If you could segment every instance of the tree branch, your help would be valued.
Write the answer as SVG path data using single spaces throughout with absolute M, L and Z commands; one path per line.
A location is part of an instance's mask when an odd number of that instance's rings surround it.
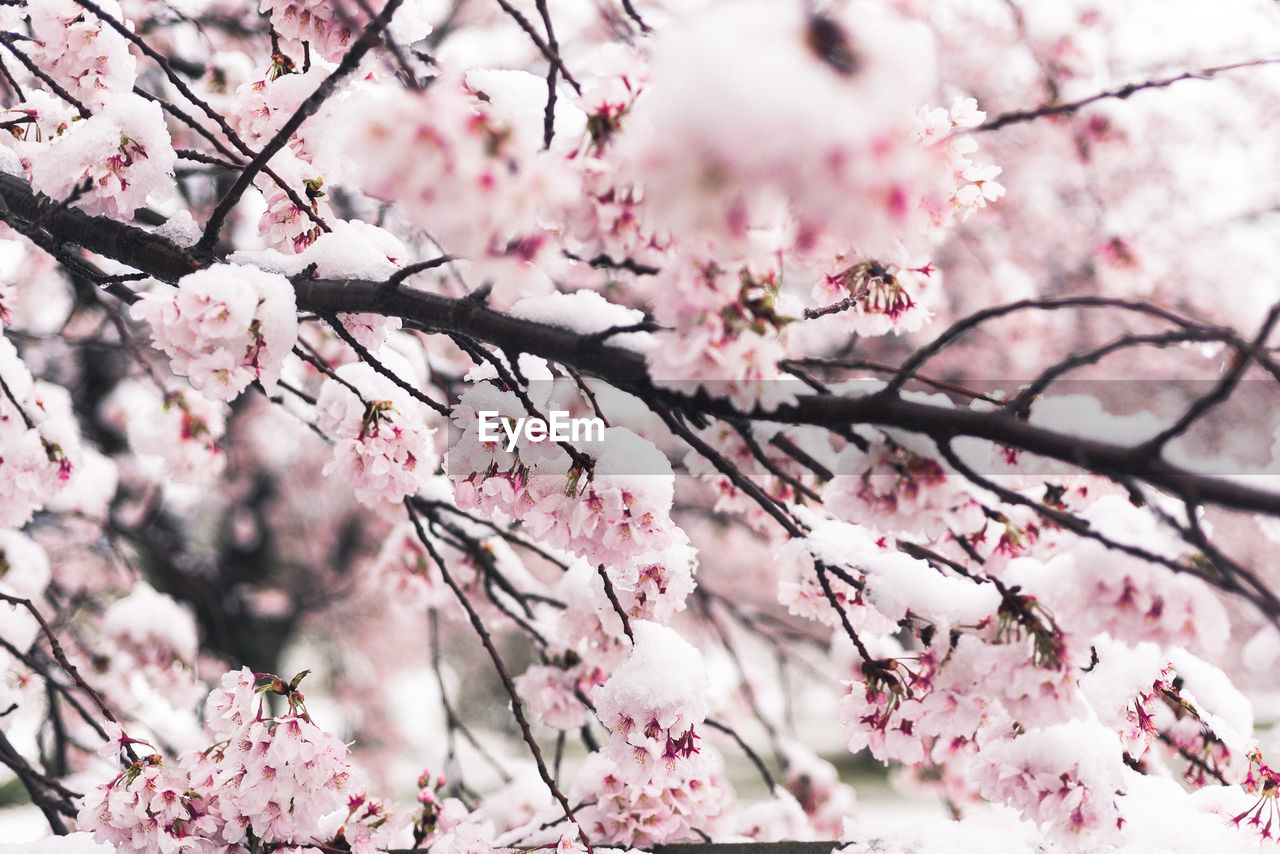
M 742 411 L 724 399 L 701 393 L 683 394 L 653 384 L 643 354 L 594 340 L 590 335 L 502 313 L 476 301 L 399 287 L 388 291 L 383 282 L 297 278 L 294 282 L 299 310 L 325 315 L 336 313 L 371 313 L 393 316 L 422 331 L 456 335 L 560 363 L 639 396 L 652 405 L 690 414 L 823 427 L 838 432 L 857 424 L 891 427 L 946 440 L 962 436 L 984 440 L 1106 476 L 1134 478 L 1197 503 L 1280 516 L 1280 494 L 1185 469 L 1132 447 L 1061 433 L 1016 419 L 1001 411 L 986 412 L 920 403 L 883 393 L 851 397 L 826 392 L 798 396 L 795 402 L 769 410 Z M 49 215 L 41 224 L 58 242 L 77 245 L 129 265 L 170 283 L 207 265 L 212 256 L 186 251 L 165 239 L 137 227 L 66 208 Z M 1025 300 L 980 312 L 962 321 L 902 365 L 898 373 L 904 383 L 923 361 L 984 320 L 1024 310 L 1048 310 L 1079 307 L 1110 307 L 1156 317 L 1186 328 L 1207 328 L 1173 312 L 1153 306 L 1095 297 L 1073 297 L 1051 300 Z M 7 205 L 0 218 L 30 221 L 40 216 L 51 203 L 18 178 L 0 173 L 0 197 Z

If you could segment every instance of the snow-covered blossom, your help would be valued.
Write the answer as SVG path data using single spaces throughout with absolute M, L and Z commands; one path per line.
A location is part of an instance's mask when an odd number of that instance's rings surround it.
M 465 392 L 453 418 L 461 433 L 450 453 L 448 466 L 460 507 L 482 510 L 487 517 L 519 520 L 533 537 L 583 557 L 593 564 L 629 565 L 684 542 L 685 536 L 669 517 L 675 489 L 670 464 L 652 443 L 621 426 L 604 429 L 602 440 L 581 443 L 586 450 L 575 460 L 556 442 L 535 443 L 523 438 L 514 452 L 506 450 L 506 442 L 481 442 L 478 412 L 488 410 L 513 421 L 528 415 L 524 405 L 514 393 L 483 382 Z
M 119 384 L 104 404 L 104 415 L 113 426 L 124 431 L 131 450 L 140 457 L 157 458 L 163 462 L 163 473 L 179 483 L 193 485 L 207 482 L 223 470 L 226 458 L 218 444 L 225 431 L 225 405 L 200 395 L 181 390 L 165 393 L 154 384 L 140 379 L 130 379 Z
M 1201 413 L 1176 375 L 1214 388 L 1238 366 L 1264 377 L 1274 340 L 1247 347 L 1276 298 L 1274 122 L 1280 83 L 1271 55 L 1280 32 L 1280 6 L 1260 0 L 1012 3 L 995 0 L 697 0 L 500 3 L 403 0 L 355 67 L 335 68 L 387 0 L 95 0 L 0 0 L 0 284 L 0 593 L 40 612 L 0 602 L 0 731 L 46 779 L 19 774 L 50 817 L 83 792 L 75 835 L 34 844 L 52 854 L 319 854 L 555 852 L 742 839 L 854 839 L 852 851 L 1242 851 L 1280 834 L 1280 734 L 1267 690 L 1280 660 L 1273 558 L 1280 522 L 1246 514 L 1280 484 L 1275 406 L 1245 393 Z M 1035 376 L 1054 364 L 1091 383 L 1115 360 L 1152 383 L 1124 385 L 1123 405 L 1204 417 L 1157 454 L 1147 415 L 1112 415 L 1101 384 L 1078 396 L 977 378 Z M 857 824 L 855 792 L 837 774 L 841 752 L 886 764 L 890 783 L 965 818 Z M 563 414 L 599 419 L 604 436 L 545 441 L 506 428 Z M 717 747 L 775 779 L 758 801 L 735 804 Z M 228 183 L 295 116 L 302 120 L 238 198 Z M 309 709 L 294 680 L 253 672 L 281 661 L 324 669 Z M 510 709 L 548 749 L 533 763 L 502 724 Z M 220 201 L 233 202 L 210 250 L 200 239 Z
M 1040 825 L 1067 837 L 1088 833 L 1105 833 L 1119 829 L 1120 819 L 1115 794 L 1121 785 L 1116 760 L 1120 750 L 1118 738 L 1095 723 L 1074 721 L 1026 733 L 992 745 L 980 752 L 976 771 L 984 796 L 1009 804 Z
M 701 388 L 728 399 L 744 412 L 758 405 L 767 410 L 794 401 L 796 386 L 785 381 L 777 363 L 785 356 L 784 328 L 793 318 L 786 317 L 777 304 L 780 272 L 767 265 L 720 266 L 716 261 L 678 257 L 643 287 L 654 299 L 656 319 L 673 329 L 656 334 L 657 344 L 649 353 L 648 362 L 656 384 L 691 395 Z
M 455 79 L 442 78 L 420 94 L 369 93 L 349 119 L 350 145 L 365 166 L 355 178 L 366 193 L 396 204 L 398 210 L 452 256 L 469 259 L 482 278 L 491 278 L 500 295 L 516 292 L 509 279 L 485 276 L 485 259 L 509 261 L 514 267 L 501 267 L 525 284 L 531 282 L 516 271 L 551 245 L 536 219 L 540 210 L 558 205 L 575 191 L 571 171 L 566 177 L 563 165 L 538 151 L 537 143 L 490 116 L 486 106 Z M 410 147 L 416 153 L 407 163 L 400 153 Z
M 159 105 L 129 92 L 112 97 L 102 108 L 89 118 L 71 122 L 65 131 L 47 143 L 30 143 L 19 150 L 29 159 L 32 186 L 56 200 L 74 199 L 77 206 L 89 212 L 128 219 L 151 198 L 164 199 L 172 194 L 172 180 L 176 155 Z
M 610 601 L 604 589 L 602 574 L 583 559 L 571 564 L 555 588 L 555 595 L 567 605 L 555 622 L 555 639 L 570 652 L 584 661 L 579 665 L 577 686 L 589 697 L 595 687 L 604 683 L 607 678 L 629 655 L 631 648 L 621 616 Z
M 175 295 L 147 292 L 131 311 L 134 317 L 151 325 L 153 342 L 169 357 L 171 369 L 177 374 L 188 377 L 193 387 L 212 400 L 232 400 L 256 379 L 270 395 L 274 393 L 283 363 L 297 339 L 297 324 L 294 290 L 285 277 L 246 266 L 219 264 L 184 277 Z
M 1230 622 L 1222 603 L 1208 592 L 1206 582 L 1189 573 L 1170 574 L 1146 561 L 1108 551 L 1094 540 L 1081 539 L 1041 563 L 1033 558 L 1011 563 L 1011 576 L 1044 600 L 1068 623 L 1089 634 L 1103 632 L 1131 643 L 1146 641 L 1184 645 L 1192 649 L 1215 652 L 1221 649 L 1229 634 Z M 1108 494 L 1091 503 L 1080 515 L 1101 530 L 1125 542 L 1145 547 L 1157 554 L 1169 553 L 1176 542 L 1151 514 L 1142 512 L 1121 496 Z
M 632 622 L 635 641 L 630 656 L 594 694 L 597 713 L 611 730 L 609 753 L 623 779 L 632 784 L 663 780 L 669 775 L 688 778 L 697 772 L 700 736 L 695 728 L 706 717 L 707 674 L 699 652 L 672 629 L 645 621 Z
M 584 706 L 575 694 L 578 689 L 578 678 L 574 670 L 551 666 L 539 665 L 530 668 L 515 680 L 516 687 L 528 703 L 535 716 L 547 727 L 564 731 L 573 731 L 582 726 L 586 719 Z
M 332 62 L 338 61 L 350 46 L 354 37 L 367 18 L 358 3 L 345 0 L 338 2 L 319 2 L 315 0 L 261 0 L 259 11 L 271 14 L 272 23 L 284 38 L 292 41 L 308 43 L 319 55 Z
M 984 520 L 979 504 L 972 496 L 965 483 L 937 460 L 879 437 L 865 451 L 851 443 L 838 457 L 835 476 L 823 492 L 824 505 L 837 517 L 864 524 L 887 533 L 914 532 L 933 539 L 951 530 L 966 533 L 982 527 Z
M 38 602 L 53 578 L 47 554 L 37 543 L 18 531 L 0 529 L 0 591 L 7 595 Z M 39 624 L 27 610 L 8 603 L 0 604 L 0 638 L 17 649 L 26 650 L 40 632 Z M 7 668 L 13 660 L 6 650 L 0 660 Z
M 843 822 L 854 813 L 856 798 L 853 788 L 841 781 L 835 767 L 798 742 L 788 742 L 781 747 L 786 762 L 783 786 L 795 799 L 808 818 L 816 834 L 823 838 L 839 838 L 843 831 Z
M 945 167 L 941 157 L 912 139 L 911 113 L 926 96 L 932 58 L 922 35 L 887 11 L 864 9 L 856 17 L 813 12 L 791 5 L 749 3 L 711 7 L 663 35 L 656 46 L 649 83 L 627 118 L 619 144 L 642 181 L 649 211 L 682 239 L 696 235 L 727 243 L 743 240 L 752 226 L 777 224 L 779 214 L 790 214 L 793 245 L 801 251 L 812 250 L 828 236 L 871 257 L 921 225 L 922 201 L 941 194 Z M 804 138 L 808 156 L 795 158 L 790 139 Z
M 606 568 L 619 603 L 630 618 L 667 624 L 675 613 L 684 610 L 685 602 L 695 585 L 696 551 L 686 544 L 681 543 L 664 550 L 644 555 L 624 564 L 615 564 Z
M 147 584 L 139 584 L 125 597 L 112 604 L 103 615 L 103 630 L 120 641 L 127 642 L 142 656 L 153 655 L 162 650 L 168 650 L 173 657 L 188 663 L 195 663 L 197 650 L 197 632 L 194 617 L 170 597 L 156 591 Z

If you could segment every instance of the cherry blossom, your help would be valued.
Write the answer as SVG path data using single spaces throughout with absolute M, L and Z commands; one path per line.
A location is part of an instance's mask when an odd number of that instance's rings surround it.
M 155 292 L 145 293 L 133 311 L 135 317 L 150 324 L 154 343 L 169 357 L 171 370 L 190 379 L 193 386 L 211 400 L 232 400 L 256 379 L 268 393 L 273 392 L 285 358 L 298 335 L 292 290 L 284 277 L 237 265 L 220 265 L 187 276 L 172 298 Z
M 976 0 L 443 3 L 424 0 L 0 0 L 0 489 L 0 763 L 29 801 L 0 808 L 0 834 L 66 854 L 136 851 L 214 854 L 550 851 L 566 854 L 687 842 L 842 840 L 863 851 L 1236 851 L 1280 835 L 1276 796 L 1280 453 L 1275 146 L 1279 9 L 1260 0 L 1037 4 Z

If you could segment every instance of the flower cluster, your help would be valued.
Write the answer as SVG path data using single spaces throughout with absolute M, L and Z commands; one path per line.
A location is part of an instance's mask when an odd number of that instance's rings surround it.
M 687 597 L 695 589 L 694 573 L 697 559 L 695 549 L 683 542 L 662 551 L 649 553 L 624 564 L 607 567 L 614 592 L 628 618 L 666 624 L 671 620 L 675 613 L 684 610 Z
M 8 338 L 0 339 L 0 378 L 5 384 L 5 393 L 0 395 L 0 528 L 20 527 L 69 481 L 81 455 L 79 435 L 71 415 L 71 401 L 65 389 L 33 378 Z
M 715 395 L 726 397 L 745 412 L 759 405 L 769 410 L 794 399 L 795 388 L 785 382 L 777 363 L 784 355 L 783 329 L 789 321 L 778 309 L 780 271 L 769 262 L 724 268 L 716 262 L 676 257 L 639 290 L 652 296 L 657 320 L 672 331 L 657 334 L 658 344 L 648 355 L 648 362 L 656 384 L 691 395 L 700 387 Z
M 29 8 L 32 33 L 38 46 L 38 60 L 43 70 L 60 83 L 75 97 L 88 106 L 99 107 L 132 90 L 136 74 L 136 62 L 125 37 L 73 0 L 47 0 Z M 117 0 L 99 0 L 98 7 L 118 22 L 125 18 Z
M 514 450 L 508 452 L 504 436 L 494 443 L 480 440 L 478 412 L 491 410 L 512 421 L 525 416 L 525 404 L 513 392 L 480 382 L 464 393 L 454 412 L 454 422 L 461 432 L 459 441 L 450 452 L 448 469 L 455 482 L 455 494 L 459 507 L 479 510 L 488 518 L 518 520 L 531 536 L 554 547 L 610 567 L 628 567 L 634 589 L 642 561 L 663 562 L 662 554 L 687 540 L 669 517 L 675 490 L 670 464 L 652 444 L 624 427 L 605 428 L 602 441 L 590 441 L 592 458 L 580 452 L 576 460 L 556 442 L 534 443 L 523 437 Z M 531 402 L 545 404 L 545 396 Z
M 159 460 L 160 469 L 152 472 L 157 478 L 168 476 L 179 484 L 194 485 L 208 482 L 222 472 L 226 459 L 218 443 L 225 430 L 225 405 L 182 389 L 165 393 L 153 383 L 138 378 L 120 382 L 104 404 L 104 414 L 113 427 L 123 432 L 133 453 L 145 460 Z
M 824 838 L 839 839 L 845 835 L 844 824 L 854 812 L 856 798 L 853 788 L 840 781 L 836 767 L 799 743 L 785 743 L 782 748 L 785 764 L 784 787 L 795 799 L 809 820 L 815 833 Z
M 591 660 L 601 661 L 613 671 L 607 678 L 572 650 L 565 655 L 566 667 L 532 667 L 518 682 L 545 724 L 565 729 L 580 723 L 583 708 L 576 695 L 589 693 L 599 718 L 612 731 L 607 749 L 592 755 L 574 780 L 574 798 L 591 800 L 578 812 L 581 823 L 594 840 L 611 844 L 640 845 L 678 841 L 714 829 L 728 805 L 729 793 L 719 777 L 715 754 L 703 751 L 696 727 L 706 718 L 708 677 L 699 652 L 670 628 L 640 619 L 628 622 L 633 639 L 628 652 L 619 616 L 599 601 L 604 596 L 596 590 L 597 638 L 615 641 L 583 650 Z M 581 593 L 586 575 L 599 581 L 586 565 L 579 564 L 565 577 L 577 576 L 575 586 Z M 570 597 L 565 615 L 592 610 L 591 606 Z
M 113 96 L 104 107 L 89 118 L 71 122 L 65 131 L 50 141 L 29 141 L 17 150 L 31 163 L 29 172 L 33 187 L 56 199 L 72 199 L 87 212 L 128 219 L 152 197 L 163 199 L 172 195 L 172 179 L 176 157 L 160 106 L 130 92 Z
M 731 795 L 725 783 L 716 775 L 684 777 L 665 777 L 639 784 L 626 782 L 613 768 L 607 757 L 596 754 L 588 758 L 575 778 L 572 798 L 589 802 L 576 812 L 581 823 L 593 839 L 627 848 L 647 848 L 663 843 L 696 839 L 714 834 L 724 823 L 731 810 Z
M 985 521 L 979 504 L 971 495 L 966 483 L 933 458 L 881 437 L 877 437 L 866 450 L 851 444 L 842 451 L 836 462 L 837 475 L 829 482 L 822 495 L 824 505 L 837 518 L 855 521 L 886 533 L 911 533 L 935 539 L 951 530 L 966 532 L 982 528 Z
M 706 717 L 707 675 L 699 653 L 670 628 L 643 621 L 633 621 L 632 628 L 635 640 L 630 656 L 593 695 L 598 716 L 612 730 L 608 751 L 624 780 L 633 784 L 694 776 L 699 769 L 696 726 Z
M 766 3 L 712 7 L 663 35 L 651 65 L 651 81 L 628 118 L 628 132 L 619 144 L 642 180 L 647 205 L 672 234 L 704 237 L 726 246 L 746 240 L 752 227 L 782 227 L 791 247 L 804 254 L 853 247 L 870 258 L 924 225 L 922 202 L 942 194 L 946 168 L 941 155 L 913 140 L 908 105 L 925 101 L 932 58 L 908 27 L 886 15 L 832 16 Z M 788 140 L 793 136 L 805 139 L 808 156 L 797 159 Z M 749 43 L 759 46 L 748 53 L 730 46 Z
M 941 277 L 930 263 L 916 264 L 883 264 L 875 260 L 855 260 L 840 256 L 834 266 L 834 272 L 823 273 L 812 289 L 813 297 L 827 304 L 826 308 L 849 308 L 842 311 L 851 330 L 857 334 L 872 337 L 893 333 L 900 334 L 918 331 L 931 317 L 930 298 L 939 291 Z
M 351 487 L 357 499 L 370 507 L 396 502 L 419 491 L 434 473 L 439 460 L 428 422 L 426 407 L 390 380 L 362 361 L 341 366 L 322 386 L 316 405 L 318 427 L 335 440 L 334 457 L 324 470 L 326 475 L 338 472 Z
M 298 254 L 315 242 L 322 232 L 321 227 L 291 200 L 285 190 L 274 186 L 266 192 L 267 207 L 259 221 L 259 230 L 272 247 L 283 247 Z M 322 212 L 321 200 L 325 193 L 320 188 L 323 180 L 317 176 L 301 182 L 305 189 L 301 196 L 309 205 L 310 212 L 318 216 L 331 213 L 326 203 Z
M 261 0 L 259 10 L 270 14 L 273 25 L 283 38 L 297 42 L 305 42 L 322 57 L 333 62 L 339 61 L 350 46 L 354 35 L 353 27 L 363 26 L 366 17 L 359 3 L 348 0 L 333 2 L 317 0 Z
M 593 567 L 583 559 L 571 564 L 554 590 L 555 594 L 567 607 L 556 617 L 555 638 L 564 649 L 563 658 L 575 675 L 577 687 L 589 698 L 595 687 L 602 685 L 631 652 L 631 642 L 627 636 L 622 614 L 614 607 L 604 588 L 604 578 L 610 575 L 609 570 Z
M 582 689 L 578 672 L 580 668 L 564 668 L 546 665 L 534 665 L 514 681 L 517 689 L 539 721 L 549 728 L 564 731 L 575 731 L 586 722 L 585 707 L 576 694 Z
M 284 361 L 297 339 L 297 317 L 293 288 L 285 277 L 248 266 L 218 264 L 182 278 L 177 293 L 171 296 L 149 292 L 132 308 L 132 316 L 151 325 L 153 342 L 170 358 L 170 368 L 177 374 L 188 377 L 193 387 L 212 400 L 231 400 L 257 379 L 269 394 L 274 392 Z
M 924 703 L 914 695 L 928 689 L 930 677 L 937 663 L 924 656 L 914 670 L 908 669 L 901 661 L 890 659 L 861 662 L 861 681 L 851 683 L 849 692 L 840 704 L 841 721 L 849 733 L 848 749 L 857 752 L 868 746 L 875 757 L 885 762 L 894 760 L 908 764 L 918 763 L 924 758 L 923 731 L 919 720 L 925 713 Z
M 371 580 L 376 589 L 392 592 L 395 601 L 407 603 L 419 609 L 438 608 L 452 601 L 453 594 L 444 583 L 438 568 L 419 539 L 411 522 L 405 521 L 393 528 L 370 566 Z
M 350 118 L 359 131 L 349 136 L 364 167 L 355 177 L 364 192 L 397 205 L 397 210 L 452 256 L 468 259 L 480 279 L 491 278 L 499 299 L 518 285 L 531 285 L 528 264 L 550 247 L 536 218 L 540 210 L 554 208 L 574 197 L 577 187 L 567 165 L 538 149 L 537 142 L 497 117 L 459 81 L 448 77 L 436 80 L 430 88 L 415 94 L 371 93 Z M 410 162 L 400 156 L 405 149 L 416 153 Z M 502 271 L 504 275 L 486 276 L 489 270 Z
M 1249 755 L 1250 765 L 1248 775 L 1243 787 L 1248 793 L 1257 795 L 1257 800 L 1249 809 L 1235 816 L 1231 819 L 1234 824 L 1239 825 L 1243 822 L 1248 826 L 1255 828 L 1264 840 L 1280 836 L 1280 829 L 1273 833 L 1273 826 L 1280 828 L 1280 804 L 1276 801 L 1280 794 L 1280 775 L 1263 761 L 1260 751 L 1255 750 Z
M 140 705 L 136 684 L 141 675 L 149 685 L 162 691 L 167 702 L 175 709 L 193 709 L 207 695 L 207 688 L 196 676 L 198 632 L 195 619 L 189 608 L 144 583 L 137 586 L 126 596 L 110 604 L 103 613 L 102 642 L 92 663 L 105 696 L 118 709 L 131 710 Z
M 207 702 L 206 728 L 214 743 L 206 751 L 186 753 L 177 764 L 167 761 L 146 742 L 125 736 L 118 728 L 104 755 L 130 754 L 128 768 L 85 799 L 78 822 L 100 841 L 138 851 L 248 852 L 264 845 L 285 846 L 315 842 L 320 820 L 343 804 L 350 778 L 345 745 L 312 723 L 297 687 L 300 677 L 287 684 L 273 676 L 260 686 L 259 679 L 247 669 L 227 673 Z M 266 711 L 264 694 L 278 694 L 287 704 L 286 712 L 273 716 Z
M 1001 167 L 990 164 L 976 164 L 970 157 L 979 147 L 973 136 L 964 132 L 982 125 L 986 115 L 972 98 L 957 98 L 949 110 L 942 108 L 920 108 L 917 113 L 918 122 L 917 137 L 922 143 L 939 145 L 945 151 L 954 176 L 955 185 L 945 206 L 933 211 L 934 224 L 943 225 L 965 219 L 974 212 L 1003 197 L 1006 189 L 994 179 L 1002 173 Z
M 1066 836 L 1117 829 L 1121 823 L 1114 793 L 1120 788 L 1120 779 L 1113 758 L 1119 748 L 1115 736 L 1095 723 L 1073 721 L 1037 730 L 988 746 L 978 754 L 977 777 L 984 796 L 1007 803 L 1041 826 Z

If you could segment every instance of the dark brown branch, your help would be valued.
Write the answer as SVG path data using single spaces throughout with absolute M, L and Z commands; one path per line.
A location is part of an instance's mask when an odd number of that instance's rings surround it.
M 17 81 L 4 63 L 0 58 L 0 77 L 11 91 L 18 102 L 25 102 L 27 98 Z
M 768 494 L 683 423 L 670 411 L 659 408 L 657 413 L 672 432 L 683 440 L 695 451 L 706 459 L 737 488 L 743 492 L 780 524 L 790 537 L 803 537 L 805 532 L 797 520 L 792 517 L 781 503 Z
M 118 722 L 116 716 L 112 713 L 100 694 L 85 681 L 74 664 L 69 661 L 55 632 L 40 612 L 29 599 L 11 596 L 0 592 L 0 600 L 14 606 L 23 608 L 36 620 L 49 645 L 51 654 L 59 666 L 94 703 L 103 717 L 112 722 Z M 108 736 L 102 727 L 91 721 L 98 734 L 105 740 Z
M 731 424 L 751 453 L 754 458 L 763 465 L 768 472 L 792 488 L 797 495 L 821 504 L 821 497 L 811 488 L 802 482 L 799 478 L 783 469 L 774 461 L 770 459 L 752 432 L 750 422 L 732 421 Z
M 554 135 L 557 78 L 558 74 L 558 65 L 554 63 L 549 63 L 547 78 L 547 99 L 544 111 L 544 148 L 549 148 Z M 537 10 L 542 20 L 546 34 L 548 48 L 551 53 L 558 57 L 560 53 L 551 18 L 547 5 L 547 0 L 535 0 Z
M 944 439 L 965 436 L 984 440 L 1107 476 L 1133 477 L 1197 503 L 1280 516 L 1280 494 L 1190 471 L 1130 447 L 1057 432 L 994 411 L 986 412 L 914 402 L 883 394 L 854 396 L 820 393 L 799 396 L 796 402 L 767 411 L 743 412 L 724 400 L 701 393 L 684 395 L 653 385 L 642 354 L 596 341 L 572 330 L 506 315 L 477 301 L 403 288 L 388 293 L 383 283 L 353 280 L 298 279 L 294 281 L 299 309 L 320 314 L 368 312 L 398 317 L 419 330 L 457 335 L 498 346 L 507 351 L 529 353 L 594 376 L 657 405 L 690 415 L 701 414 L 787 424 L 808 424 L 840 432 L 857 423 L 893 427 Z M 82 246 L 172 283 L 208 262 L 145 230 L 75 210 L 62 210 L 44 220 L 43 226 L 58 242 Z M 1071 297 L 1053 300 L 1027 300 L 982 311 L 961 322 L 905 363 L 899 374 L 904 383 L 921 363 L 964 331 L 989 319 L 1023 310 L 1052 310 L 1072 307 L 1111 308 L 1158 318 L 1185 329 L 1211 329 L 1160 307 L 1098 297 Z M 0 197 L 7 205 L 6 220 L 35 220 L 48 203 L 20 179 L 0 173 Z
M 634 6 L 632 0 L 621 0 L 622 7 L 626 13 L 639 27 L 643 33 L 650 33 L 652 30 L 643 19 Z
M 75 819 L 77 812 L 71 799 L 67 794 L 57 790 L 49 778 L 37 771 L 12 746 L 4 734 L 0 732 L 0 763 L 10 769 L 21 783 L 35 805 L 40 809 L 54 834 L 66 836 L 70 831 L 63 817 Z
M 928 344 L 918 349 L 906 359 L 881 393 L 888 396 L 897 394 L 905 384 L 916 376 L 918 370 L 928 361 L 953 344 L 970 331 L 989 321 L 1016 313 L 1031 310 L 1051 311 L 1076 308 L 1107 309 L 1143 314 L 1167 321 L 1183 328 L 1197 327 L 1195 323 L 1167 309 L 1149 304 L 1106 297 L 1082 296 L 1044 299 L 1027 299 L 981 310 L 958 320 Z
M 836 613 L 845 632 L 857 650 L 861 660 L 861 664 L 865 666 L 872 664 L 874 660 L 850 621 L 847 611 L 840 603 L 827 576 L 832 568 L 815 556 L 813 559 L 814 569 L 825 598 Z
M 879 373 L 896 374 L 900 368 L 870 359 L 847 359 L 812 357 L 783 360 L 779 365 L 785 369 L 804 367 L 830 369 L 867 370 Z M 922 384 L 974 400 L 980 400 L 996 405 L 1003 405 L 1003 401 L 957 384 L 921 375 L 917 373 L 911 378 Z
M 1213 408 L 1227 399 L 1235 389 L 1254 357 L 1261 352 L 1271 334 L 1280 315 L 1280 304 L 1276 304 L 1269 311 L 1251 346 L 1245 351 L 1237 351 L 1232 365 L 1212 391 L 1202 396 L 1191 405 L 1176 422 L 1161 432 L 1144 445 L 1144 450 L 1158 454 L 1169 441 L 1183 434 Z
M 431 398 L 388 368 L 353 336 L 336 315 L 323 317 L 328 324 L 342 340 L 356 352 L 357 356 L 368 364 L 377 372 L 419 401 L 447 419 L 451 416 L 448 407 Z
M 52 237 L 54 245 L 74 245 L 144 271 L 163 281 L 175 283 L 183 276 L 202 268 L 210 259 L 200 262 L 195 256 L 168 240 L 145 230 L 103 217 L 90 216 L 79 210 L 70 208 L 51 210 L 57 204 L 45 196 L 34 193 L 26 182 L 0 171 L 0 217 L 20 231 L 36 222 Z
M 703 722 L 708 726 L 727 735 L 733 739 L 757 770 L 770 793 L 776 789 L 776 782 L 761 758 L 733 728 L 715 719 L 707 718 Z
M 1230 344 L 1230 339 L 1218 333 L 1184 330 L 1152 335 L 1140 335 L 1126 334 L 1100 346 L 1074 354 L 1042 371 L 1038 377 L 1015 396 L 1001 405 L 1016 416 L 1023 417 L 1034 400 L 1062 376 L 1081 367 L 1094 364 L 1117 352 L 1136 347 L 1147 346 L 1159 348 L 1198 341 L 1217 341 Z

